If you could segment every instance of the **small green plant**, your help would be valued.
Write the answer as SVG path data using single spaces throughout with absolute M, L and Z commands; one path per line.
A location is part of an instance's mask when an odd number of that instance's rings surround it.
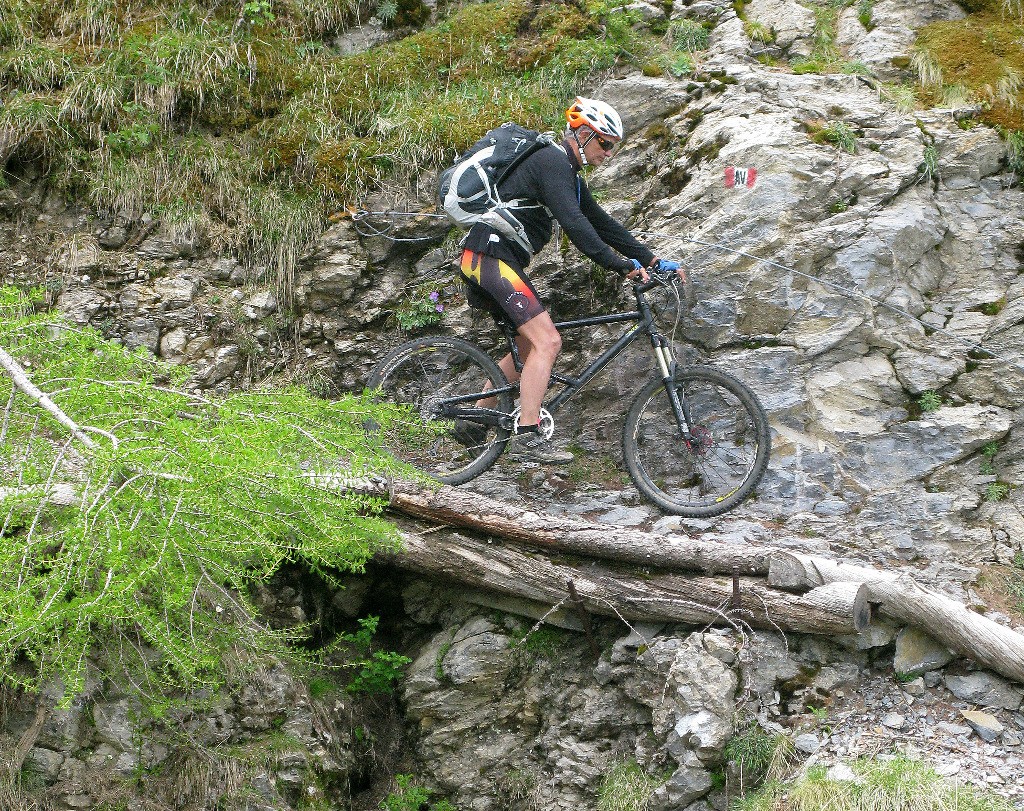
M 994 458 L 999 450 L 999 443 L 995 442 L 989 442 L 981 449 L 982 459 L 980 465 L 980 473 L 983 475 L 994 475 L 996 471 L 994 463 Z
M 922 163 L 919 166 L 918 170 L 924 180 L 931 181 L 938 178 L 938 152 L 934 145 L 930 144 L 924 147 Z
M 432 791 L 414 782 L 414 775 L 396 774 L 395 779 L 397 790 L 389 794 L 378 806 L 383 811 L 455 811 L 454 807 L 448 801 L 430 802 Z
M 687 52 L 706 50 L 709 43 L 709 30 L 696 21 L 688 19 L 682 19 L 672 23 L 670 31 L 672 43 L 675 49 Z
M 271 0 L 250 0 L 243 5 L 243 15 L 245 22 L 251 26 L 264 25 L 274 22 L 276 18 L 272 10 L 272 4 Z
M 452 642 L 445 642 L 439 649 L 435 661 L 435 677 L 437 681 L 443 683 L 448 680 L 448 676 L 444 671 L 443 666 L 444 660 L 452 646 Z
M 650 800 L 652 793 L 666 781 L 662 778 L 650 775 L 634 761 L 616 763 L 603 779 L 598 796 L 598 811 L 647 811 L 650 807 Z
M 794 753 L 794 747 L 790 738 L 782 734 L 771 735 L 755 722 L 751 722 L 744 730 L 730 739 L 725 748 L 725 757 L 738 775 L 740 793 L 767 780 L 771 780 L 781 776 L 791 761 Z
M 396 18 L 398 11 L 398 4 L 393 0 L 381 0 L 377 5 L 377 17 L 383 22 L 388 23 Z
M 857 6 L 858 14 L 858 19 L 862 26 L 870 32 L 874 27 L 872 18 L 873 10 L 873 0 L 858 0 Z
M 1008 151 L 1007 160 L 1009 169 L 1014 172 L 1019 180 L 1024 179 L 1024 130 L 1014 130 L 1006 133 L 1005 137 L 1007 144 Z
M 309 693 L 314 698 L 320 698 L 331 693 L 337 689 L 336 685 L 328 679 L 321 677 L 313 677 L 308 684 Z
M 549 626 L 543 626 L 539 628 L 532 629 L 517 642 L 517 646 L 535 658 L 552 658 L 564 644 L 565 633 Z
M 849 204 L 845 200 L 841 200 L 835 202 L 829 206 L 830 213 L 835 214 L 844 212 L 849 209 Z
M 833 144 L 841 150 L 850 153 L 856 152 L 856 136 L 854 130 L 848 123 L 841 121 L 830 121 L 821 131 L 821 138 L 825 141 Z
M 898 83 L 879 83 L 878 88 L 879 98 L 892 105 L 898 112 L 909 113 L 916 108 L 918 101 L 916 90 L 913 85 Z
M 775 32 L 768 26 L 756 21 L 747 20 L 743 24 L 743 30 L 747 37 L 752 41 L 767 44 L 775 41 Z
M 942 404 L 941 396 L 935 392 L 930 390 L 922 393 L 916 402 L 922 413 L 929 413 L 938 410 Z
M 347 685 L 346 690 L 351 693 L 387 694 L 392 692 L 397 681 L 403 677 L 405 668 L 412 660 L 408 657 L 394 652 L 384 651 L 370 651 L 379 621 L 378 616 L 368 616 L 357 621 L 361 629 L 354 633 L 342 633 L 338 639 L 353 646 L 360 656 L 351 665 L 359 670 L 352 681 Z
M 1010 486 L 1006 483 L 997 481 L 988 484 L 985 490 L 985 500 L 991 502 L 997 502 L 1005 499 L 1010 492 Z
M 432 286 L 419 286 L 394 312 L 395 318 L 402 329 L 411 330 L 439 322 L 443 319 L 444 305 L 440 302 L 440 292 Z
M 817 707 L 808 705 L 808 709 L 817 722 L 821 723 L 827 720 L 829 716 L 828 708 L 822 707 Z

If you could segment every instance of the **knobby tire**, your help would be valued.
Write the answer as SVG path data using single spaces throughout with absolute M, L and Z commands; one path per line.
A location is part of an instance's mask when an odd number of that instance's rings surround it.
M 632 401 L 623 428 L 623 452 L 626 468 L 640 491 L 667 513 L 688 517 L 713 517 L 733 509 L 752 493 L 766 470 L 771 448 L 770 430 L 764 410 L 754 394 L 740 381 L 716 369 L 705 367 L 685 367 L 677 370 L 671 383 L 685 400 L 692 417 L 689 445 L 678 429 L 665 382 L 660 377 L 650 380 Z
M 507 386 L 506 378 L 494 361 L 480 349 L 461 339 L 445 337 L 425 337 L 406 342 L 392 351 L 375 367 L 368 380 L 368 388 L 376 391 L 376 401 L 398 407 L 391 417 L 383 416 L 369 428 L 392 456 L 445 484 L 456 485 L 470 481 L 490 468 L 504 450 L 510 435 L 510 430 L 494 425 L 482 426 L 486 435 L 480 440 L 468 441 L 453 420 L 444 418 L 439 412 L 447 398 L 482 392 L 488 382 L 493 390 Z M 495 411 L 512 412 L 512 395 L 506 392 L 499 395 Z M 462 405 L 472 408 L 472 402 Z

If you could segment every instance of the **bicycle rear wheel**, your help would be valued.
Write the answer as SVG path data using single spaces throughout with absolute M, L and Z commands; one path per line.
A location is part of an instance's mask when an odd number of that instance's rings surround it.
M 624 462 L 639 490 L 666 512 L 688 517 L 709 517 L 721 514 L 735 507 L 751 494 L 767 468 L 771 443 L 767 418 L 756 396 L 740 381 L 713 368 L 688 367 L 677 370 L 671 382 L 689 418 L 689 436 L 685 437 L 678 428 L 665 382 L 658 377 L 649 381 L 635 398 L 628 411 L 623 431 Z
M 475 408 L 476 399 L 483 398 L 485 389 L 499 389 L 509 385 L 499 367 L 480 349 L 457 338 L 430 337 L 413 340 L 401 345 L 386 356 L 371 373 L 367 388 L 378 390 L 375 397 L 377 403 L 395 405 L 395 410 L 385 410 L 371 427 L 385 450 L 397 459 L 446 484 L 462 484 L 481 474 L 492 466 L 505 447 L 511 430 L 495 425 L 494 412 L 510 413 L 512 409 L 512 396 L 508 391 L 497 395 L 497 404 L 490 412 L 490 422 L 484 410 Z M 459 419 L 453 414 L 457 408 Z

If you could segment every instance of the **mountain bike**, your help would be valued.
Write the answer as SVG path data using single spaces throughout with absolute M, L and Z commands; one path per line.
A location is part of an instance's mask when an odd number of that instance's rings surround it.
M 656 372 L 639 390 L 628 409 L 622 431 L 622 451 L 626 468 L 641 493 L 667 513 L 690 517 L 712 517 L 734 508 L 752 493 L 768 465 L 771 443 L 767 417 L 757 397 L 741 381 L 718 369 L 702 365 L 679 366 L 673 358 L 670 341 L 659 331 L 647 293 L 656 287 L 675 284 L 675 273 L 632 284 L 637 309 L 555 323 L 559 331 L 622 322 L 631 326 L 584 369 L 572 376 L 553 372 L 541 414 L 540 431 L 548 439 L 553 433 L 556 412 L 637 339 L 649 337 Z M 373 425 L 377 437 L 394 457 L 444 483 L 458 486 L 488 471 L 502 453 L 517 424 L 518 409 L 514 404 L 519 384 L 510 384 L 496 363 L 477 346 L 455 337 L 422 337 L 401 344 L 382 359 L 369 376 L 368 386 L 377 402 L 387 407 Z M 515 327 L 498 312 L 492 312 L 520 372 L 523 367 L 515 341 Z M 480 401 L 493 401 L 492 407 L 481 407 Z M 551 397 L 553 384 L 563 387 Z

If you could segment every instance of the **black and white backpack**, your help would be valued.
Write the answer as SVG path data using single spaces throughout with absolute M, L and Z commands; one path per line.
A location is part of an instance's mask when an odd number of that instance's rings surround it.
M 518 209 L 541 207 L 537 201 L 519 199 L 502 201 L 497 187 L 520 163 L 539 149 L 555 143 L 553 133 L 542 133 L 511 123 L 506 123 L 488 132 L 441 174 L 438 192 L 438 204 L 456 225 L 468 229 L 480 221 L 513 240 L 529 253 L 533 252 L 524 228 L 513 212 Z

